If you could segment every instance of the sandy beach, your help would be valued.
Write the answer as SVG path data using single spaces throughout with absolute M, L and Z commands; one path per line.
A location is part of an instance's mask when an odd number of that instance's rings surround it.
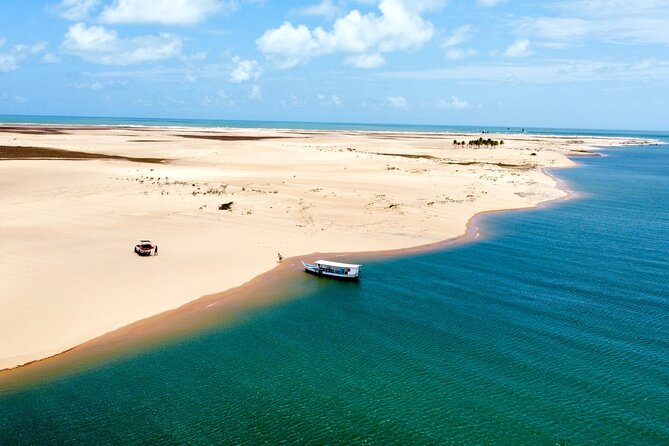
M 0 126 L 0 297 L 0 370 L 57 354 L 129 324 L 174 309 L 204 296 L 240 286 L 277 265 L 277 252 L 288 258 L 319 252 L 361 252 L 394 250 L 428 245 L 462 235 L 470 218 L 481 212 L 532 207 L 568 195 L 544 169 L 575 166 L 570 156 L 590 155 L 594 146 L 630 144 L 632 140 L 523 135 L 408 133 L 191 128 L 22 126 Z M 159 246 L 159 256 L 139 257 L 132 250 L 140 239 L 150 239 Z M 467 142 L 481 138 L 504 142 L 495 146 L 455 145 L 454 140 Z M 229 211 L 218 209 L 223 203 L 231 203 Z

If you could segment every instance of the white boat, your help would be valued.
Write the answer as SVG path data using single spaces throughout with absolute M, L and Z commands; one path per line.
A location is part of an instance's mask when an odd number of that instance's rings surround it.
M 306 263 L 302 261 L 305 271 L 311 273 L 321 276 L 325 276 L 343 279 L 357 280 L 359 276 L 361 265 L 335 262 L 324 260 L 317 260 L 314 264 Z

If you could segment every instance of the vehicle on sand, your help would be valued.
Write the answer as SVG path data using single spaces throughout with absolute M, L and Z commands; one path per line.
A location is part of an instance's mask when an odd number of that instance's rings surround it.
M 134 252 L 141 256 L 149 256 L 155 253 L 155 246 L 148 240 L 140 240 L 140 242 L 135 245 Z

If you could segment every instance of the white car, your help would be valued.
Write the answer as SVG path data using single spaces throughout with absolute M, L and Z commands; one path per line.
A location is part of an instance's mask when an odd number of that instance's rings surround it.
M 156 246 L 152 244 L 150 240 L 141 240 L 136 246 L 135 244 L 134 252 L 141 256 L 148 256 L 156 252 Z

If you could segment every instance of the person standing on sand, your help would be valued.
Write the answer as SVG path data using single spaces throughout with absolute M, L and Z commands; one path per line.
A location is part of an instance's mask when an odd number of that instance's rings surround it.
M 155 245 L 154 250 L 154 255 L 158 255 L 158 247 L 159 246 Z
M 278 262 L 282 262 L 283 258 L 284 257 L 280 254 L 282 253 L 279 253 L 277 254 L 278 258 Z

